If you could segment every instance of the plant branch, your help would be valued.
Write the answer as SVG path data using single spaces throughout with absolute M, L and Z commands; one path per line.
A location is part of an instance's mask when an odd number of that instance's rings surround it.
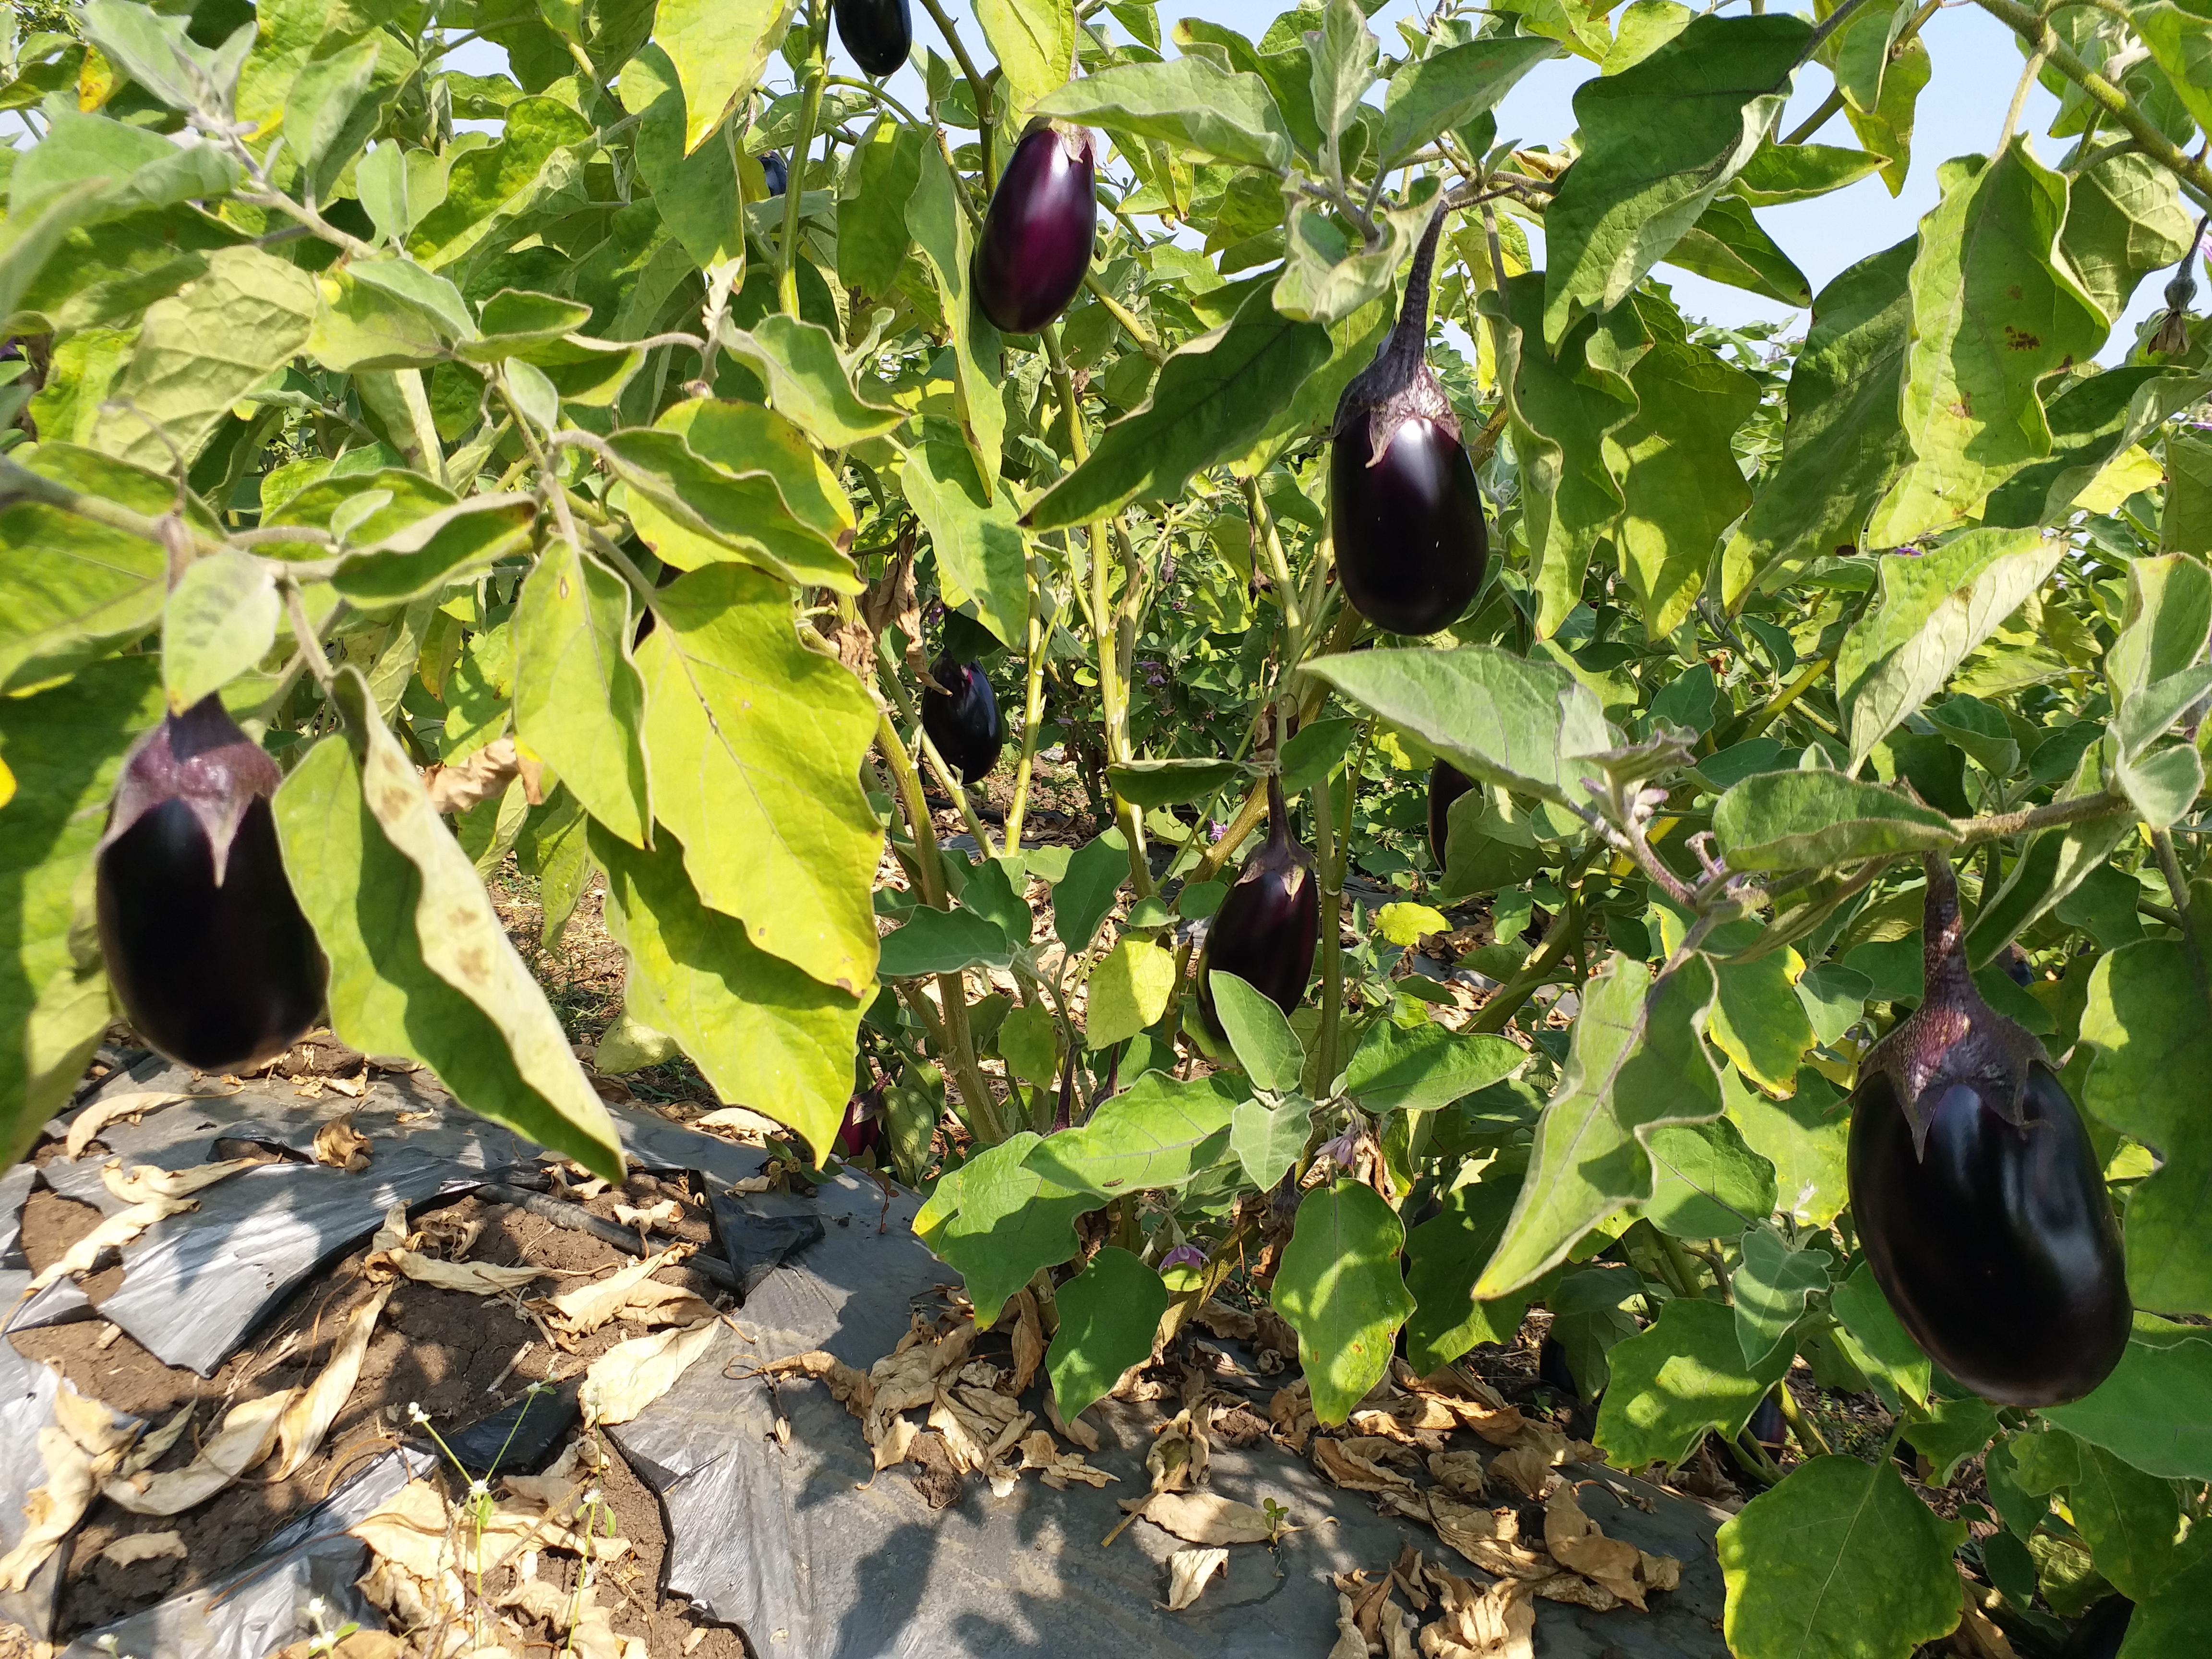
M 782 233 L 778 249 L 779 307 L 785 314 L 796 319 L 799 314 L 796 269 L 796 256 L 805 187 L 804 179 L 818 119 L 825 76 L 823 37 L 828 21 L 827 8 L 808 5 L 810 49 L 805 75 L 799 126 L 787 167 Z
M 1584 923 L 1584 911 L 1579 889 L 1571 892 L 1534 956 L 1479 1009 L 1465 1028 L 1471 1034 L 1494 1034 L 1503 1030 L 1537 988 L 1548 981 L 1554 969 L 1580 940 Z
M 941 0 L 921 0 L 935 23 L 969 83 L 978 120 L 982 171 L 987 190 L 996 189 L 997 173 L 994 157 L 992 101 L 987 77 L 969 54 Z
M 2013 812 L 1952 821 L 1954 829 L 1960 836 L 1961 847 L 1971 848 L 1989 841 L 2027 834 L 2050 827 L 2068 825 L 2112 816 L 2132 810 L 2130 804 L 2122 793 L 2108 789 L 2094 794 L 2073 798 Z

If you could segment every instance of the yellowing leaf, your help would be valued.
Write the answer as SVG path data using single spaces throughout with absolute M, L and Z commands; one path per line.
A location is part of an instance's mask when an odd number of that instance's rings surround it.
M 1391 945 L 1412 949 L 1422 937 L 1448 933 L 1450 926 L 1446 917 L 1434 908 L 1413 902 L 1402 902 L 1383 905 L 1375 915 L 1375 930 Z
M 2160 462 L 2137 443 L 2108 463 L 2075 499 L 2073 505 L 2095 515 L 2112 514 L 2133 494 L 2156 487 L 2164 480 L 2164 471 Z
M 1162 1017 L 1176 980 L 1176 966 L 1171 952 L 1140 939 L 1123 938 L 1094 971 L 1091 978 L 1086 1030 L 1088 1043 L 1095 1050 L 1103 1049 L 1146 1030 Z

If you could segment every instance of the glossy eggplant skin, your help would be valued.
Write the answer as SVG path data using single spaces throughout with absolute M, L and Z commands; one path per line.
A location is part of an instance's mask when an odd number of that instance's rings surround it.
M 768 195 L 772 198 L 784 194 L 787 184 L 788 167 L 783 155 L 776 152 L 768 152 L 759 157 Z
M 2108 1595 L 2090 1607 L 2069 1636 L 2058 1659 L 2116 1659 L 2131 1623 L 2135 1603 L 2122 1595 Z
M 132 1025 L 153 1048 L 172 1059 L 207 1073 L 236 1071 L 280 1054 L 311 1025 L 323 1001 L 324 967 L 319 947 L 286 880 L 269 802 L 258 797 L 247 805 L 231 843 L 222 883 L 216 884 L 209 836 L 185 802 L 171 799 L 147 812 L 99 854 L 96 890 L 99 931 L 111 982 Z
M 1440 869 L 1446 864 L 1450 811 L 1452 805 L 1474 787 L 1472 781 L 1449 763 L 1439 758 L 1433 763 L 1429 785 L 1427 815 L 1428 836 L 1433 858 Z
M 840 1156 L 854 1159 L 878 1151 L 881 1145 L 884 1133 L 884 1096 L 879 1088 L 857 1091 L 848 1099 L 848 1106 L 836 1137 L 836 1148 Z
M 1969 1082 L 1951 1082 L 1933 1104 L 1923 1155 L 1916 1158 L 1911 1127 L 1887 1073 L 1864 1078 L 1852 1098 L 1848 1164 L 1853 1214 L 1868 1259 L 1893 1310 L 1922 1347 L 1960 1382 L 1996 1404 L 2041 1407 L 2077 1399 L 2098 1386 L 2118 1361 L 2132 1323 L 2121 1240 L 2098 1159 L 2075 1105 L 2046 1066 L 2028 1068 L 2018 1127 L 2006 1121 Z
M 835 0 L 835 15 L 839 39 L 859 65 L 868 75 L 880 78 L 890 76 L 906 64 L 912 46 L 913 31 L 908 0 Z
M 1080 289 L 1092 257 L 1097 228 L 1093 140 L 1087 130 L 1068 131 L 1043 124 L 1020 139 L 991 198 L 974 257 L 973 273 L 977 303 L 987 318 L 1003 332 L 1032 334 L 1062 314 Z
M 1313 970 L 1319 929 L 1318 888 L 1309 855 L 1290 838 L 1279 780 L 1271 778 L 1270 837 L 1248 860 L 1210 922 L 1197 972 L 1198 1010 L 1207 1036 L 1219 1041 L 1224 1036 L 1216 1012 L 1210 975 L 1218 969 L 1240 977 L 1288 1013 L 1302 999 Z
M 1364 434 L 1336 441 L 1331 453 L 1331 503 L 1336 565 L 1346 597 L 1364 617 L 1391 633 L 1417 636 L 1434 634 L 1460 618 L 1481 586 L 1488 564 L 1487 533 L 1480 495 L 1470 459 L 1455 430 L 1437 421 L 1415 416 L 1400 423 L 1376 460 Z
M 994 769 L 1006 736 L 994 692 L 979 664 L 957 665 L 942 659 L 932 667 L 932 675 L 946 690 L 923 690 L 922 697 L 922 726 L 942 758 L 968 783 L 979 781 Z

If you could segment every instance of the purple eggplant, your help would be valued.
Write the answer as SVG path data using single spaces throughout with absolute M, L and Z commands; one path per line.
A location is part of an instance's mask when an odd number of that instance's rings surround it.
M 763 154 L 759 158 L 767 194 L 771 198 L 783 196 L 787 185 L 788 167 L 786 160 L 781 153 L 772 151 Z
M 836 1148 L 840 1156 L 854 1159 L 875 1152 L 882 1146 L 885 1113 L 884 1095 L 879 1087 L 854 1092 L 836 1137 Z
M 2040 1407 L 2076 1399 L 2095 1389 L 2119 1361 L 2132 1324 L 2121 1236 L 2097 1156 L 2076 1109 L 2033 1036 L 1987 1006 L 1975 988 L 1964 955 L 1955 877 L 1942 853 L 1929 853 L 1924 920 L 1924 995 L 1919 1006 L 1865 1057 L 1852 1104 L 1847 1166 L 1852 1211 L 1869 1264 L 1899 1321 L 1930 1357 L 1964 1385 L 1997 1404 Z
M 989 321 L 1006 333 L 1033 334 L 1063 313 L 1079 289 L 1092 258 L 1097 227 L 1094 140 L 1090 131 L 1043 124 L 1034 126 L 1016 145 L 988 204 L 974 258 L 973 275 L 977 303 Z
M 1473 781 L 1441 757 L 1433 763 L 1430 781 L 1427 813 L 1428 836 L 1433 858 L 1440 869 L 1445 865 L 1449 835 L 1449 813 L 1452 805 L 1474 787 Z
M 1218 969 L 1237 976 L 1272 1000 L 1286 1013 L 1301 1001 L 1312 972 L 1319 927 L 1319 896 L 1310 855 L 1291 838 L 1279 775 L 1269 777 L 1269 835 L 1265 843 L 1249 857 L 1212 919 L 1197 972 L 1199 1012 L 1207 1035 L 1218 1040 L 1224 1036 L 1215 1011 L 1210 974 Z
M 923 728 L 945 763 L 953 769 L 963 782 L 977 782 L 994 769 L 1002 749 L 1005 733 L 994 691 L 978 663 L 958 665 L 947 656 L 933 665 L 931 675 L 945 690 L 924 690 L 921 700 Z
M 96 917 L 109 980 L 131 1024 L 153 1048 L 175 1061 L 207 1072 L 238 1071 L 280 1054 L 309 1027 L 322 1006 L 325 961 L 286 878 L 269 801 L 282 774 L 212 695 L 181 715 L 171 715 L 134 748 L 123 768 L 96 861 Z
M 1383 630 L 1407 635 L 1431 635 L 1460 618 L 1480 587 L 1487 568 L 1488 543 L 1480 492 L 1455 412 L 1425 361 L 1430 279 L 1443 214 L 1440 205 L 1416 250 L 1398 322 L 1373 363 L 1349 384 L 1338 405 L 1331 434 L 1331 514 L 1335 562 L 1346 597 L 1361 615 Z
M 914 38 L 908 0 L 835 0 L 835 18 L 840 40 L 865 73 L 879 78 L 890 76 L 907 63 Z

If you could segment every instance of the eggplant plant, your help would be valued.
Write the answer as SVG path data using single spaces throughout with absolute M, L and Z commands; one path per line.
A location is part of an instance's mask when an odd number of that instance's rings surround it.
M 263 1064 L 313 1024 L 447 1079 L 469 1109 L 612 1176 L 616 1131 L 577 1050 L 773 1119 L 793 1164 L 863 1163 L 926 1193 L 917 1226 L 990 1327 L 1019 1293 L 1104 1311 L 1057 1323 L 1044 1364 L 1066 1419 L 1221 1293 L 1280 1316 L 1325 1439 L 1386 1375 L 1483 1366 L 1539 1330 L 1544 1388 L 1616 1469 L 1740 1479 L 1716 1552 L 1740 1659 L 1902 1659 L 1944 1639 L 2166 1659 L 2210 1630 L 2212 877 L 2203 796 L 2212 684 L 2212 325 L 2196 316 L 2212 27 L 2191 5 L 1537 9 L 1438 5 L 1379 33 L 1352 0 L 1291 9 L 1254 35 L 1142 3 L 1008 0 L 969 15 L 883 0 L 775 8 L 88 3 L 24 19 L 0 64 L 10 142 L 0 265 L 0 1139 L 24 1156 L 108 1040 L 218 1073 Z M 1913 234 L 1809 283 L 1796 203 L 1848 229 L 1867 192 L 1913 184 L 1929 204 Z M 627 964 L 618 1006 L 548 1000 L 582 895 Z M 1916 107 L 1941 52 L 1948 80 L 2005 112 L 1973 154 L 1936 155 Z M 1682 272 L 1758 296 L 1770 322 L 1714 324 L 1680 298 Z M 1579 88 L 1555 121 L 1506 96 L 1537 70 Z M 518 947 L 489 890 L 534 890 L 545 925 Z

